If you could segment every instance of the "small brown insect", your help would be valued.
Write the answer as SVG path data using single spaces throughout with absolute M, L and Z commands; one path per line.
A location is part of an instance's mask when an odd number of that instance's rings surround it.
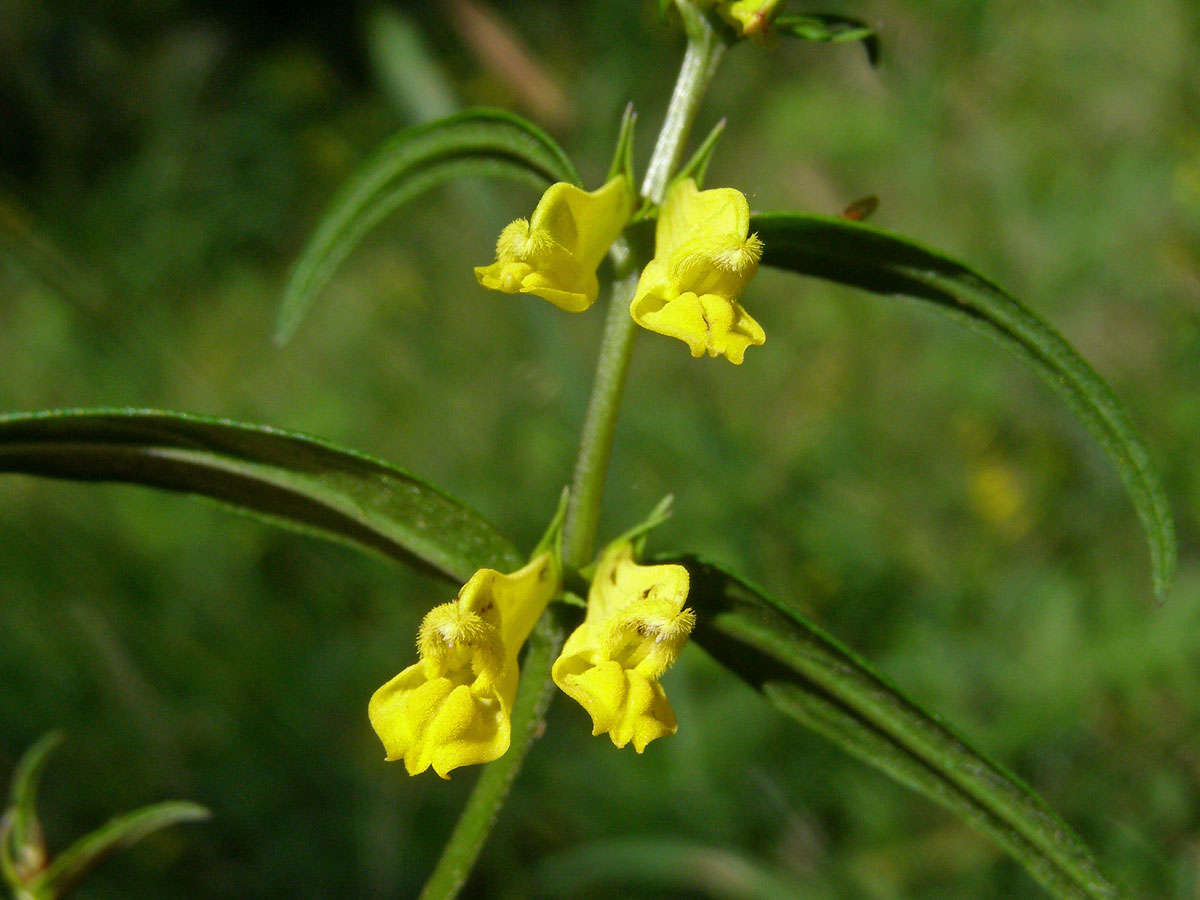
M 869 217 L 877 208 L 879 204 L 879 200 L 877 196 L 873 195 L 869 195 L 858 200 L 852 203 L 843 210 L 841 217 L 847 220 L 854 221 L 862 221 Z

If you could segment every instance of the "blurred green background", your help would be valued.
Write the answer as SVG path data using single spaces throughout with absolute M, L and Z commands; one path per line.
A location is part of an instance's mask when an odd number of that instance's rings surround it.
M 745 190 L 754 208 L 835 212 L 868 193 L 882 200 L 874 222 L 960 257 L 1025 299 L 1073 342 L 1126 401 L 1162 469 L 1180 530 L 1181 574 L 1166 606 L 1152 604 L 1145 540 L 1114 472 L 1056 396 L 987 341 L 911 305 L 763 271 L 743 299 L 769 336 L 741 367 L 689 357 L 682 343 L 646 333 L 638 340 L 610 484 L 605 534 L 616 534 L 671 492 L 677 512 L 649 549 L 695 549 L 804 604 L 813 616 L 1033 785 L 1081 834 L 1135 897 L 1196 898 L 1200 864 L 1200 389 L 1200 8 L 1191 0 L 1065 4 L 869 0 L 824 5 L 880 26 L 885 57 L 873 71 L 857 46 L 738 47 L 725 61 L 698 127 L 730 119 L 708 179 Z M 5 0 L 0 6 L 0 410 L 106 405 L 180 409 L 301 430 L 389 459 L 449 489 L 529 547 L 568 480 L 603 314 L 569 316 L 534 298 L 493 295 L 476 286 L 470 267 L 489 262 L 497 230 L 532 207 L 536 194 L 495 184 L 457 184 L 396 215 L 353 254 L 286 349 L 270 343 L 272 320 L 288 267 L 333 191 L 378 142 L 403 127 L 468 104 L 499 105 L 526 113 L 563 142 L 592 186 L 603 177 L 623 104 L 637 103 L 644 161 L 673 81 L 683 39 L 641 0 L 538 4 L 502 0 L 383 6 L 202 0 Z M 454 589 L 199 501 L 122 486 L 94 486 L 0 477 L 0 778 L 43 731 L 64 728 L 69 741 L 51 762 L 41 806 L 57 847 L 123 809 L 176 796 L 209 805 L 214 821 L 161 835 L 105 865 L 82 889 L 87 898 L 398 898 L 415 896 L 475 776 L 461 769 L 448 784 L 386 765 L 364 713 L 372 689 L 412 660 L 415 622 Z M 693 648 L 665 681 L 681 730 L 638 756 L 591 737 L 584 712 L 560 699 L 468 888 L 469 897 L 1021 898 L 1042 896 L 1032 880 L 962 823 L 784 720 Z

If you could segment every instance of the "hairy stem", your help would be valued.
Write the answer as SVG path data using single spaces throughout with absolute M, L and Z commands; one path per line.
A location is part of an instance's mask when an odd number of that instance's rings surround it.
M 639 276 L 633 257 L 624 239 L 620 239 L 621 247 L 613 253 L 617 266 L 617 277 L 614 281 L 590 400 L 581 433 L 580 445 L 569 495 L 563 534 L 563 563 L 568 570 L 584 566 L 592 554 L 612 448 L 618 411 L 637 329 L 628 311 Z
M 688 35 L 688 44 L 667 112 L 643 181 L 642 194 L 658 204 L 662 203 L 671 176 L 679 166 L 685 143 L 707 86 L 716 70 L 726 47 L 725 40 L 714 28 L 707 16 L 685 2 L 677 3 Z
M 590 401 L 585 418 L 569 498 L 563 534 L 564 565 L 571 570 L 585 565 L 592 555 L 621 397 L 637 330 L 628 310 L 638 280 L 637 263 L 624 240 L 616 243 L 612 253 L 616 273 Z M 670 178 L 679 164 L 687 138 L 706 89 L 727 46 L 708 18 L 686 2 L 678 3 L 688 35 L 687 47 L 672 97 L 643 182 L 642 194 L 661 204 Z

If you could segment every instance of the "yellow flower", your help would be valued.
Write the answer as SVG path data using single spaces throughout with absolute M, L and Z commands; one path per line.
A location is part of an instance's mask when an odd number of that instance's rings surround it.
M 425 617 L 418 631 L 419 660 L 379 688 L 370 700 L 368 711 L 372 726 L 384 744 L 387 761 L 402 759 L 410 776 L 431 767 L 444 779 L 452 769 L 465 765 L 489 762 L 504 754 L 510 744 L 510 716 L 518 681 L 517 653 L 558 586 L 558 574 L 551 555 L 546 552 L 509 576 L 491 569 L 481 569 L 462 587 L 456 600 L 435 607 Z
M 582 705 L 593 719 L 593 736 L 608 733 L 616 747 L 623 747 L 631 741 L 639 754 L 652 739 L 676 733 L 677 722 L 658 679 L 675 662 L 696 621 L 693 612 L 683 607 L 690 586 L 687 570 L 679 565 L 642 566 L 633 562 L 630 543 L 611 546 L 600 560 L 589 592 L 586 619 L 569 637 L 551 672 L 557 686 Z
M 763 246 L 756 234 L 748 237 L 749 207 L 743 193 L 730 188 L 699 191 L 691 178 L 678 181 L 665 198 L 656 227 L 655 255 L 641 275 L 630 310 L 635 321 L 643 327 L 685 341 L 694 357 L 723 355 L 734 364 L 741 364 L 747 346 L 764 344 L 765 334 L 757 322 L 736 301 L 757 268 Z
M 567 183 L 556 183 L 547 189 L 529 220 L 518 219 L 501 230 L 496 247 L 497 261 L 490 266 L 474 268 L 477 279 L 484 287 L 509 293 L 529 293 L 543 298 L 568 311 L 581 313 L 594 303 L 598 294 L 597 268 L 613 242 L 623 229 L 631 211 L 632 193 L 627 179 L 622 176 L 613 179 L 597 190 L 590 193 Z
M 772 21 L 782 7 L 782 0 L 733 0 L 733 2 L 717 2 L 716 11 L 741 35 L 754 38 L 763 39 L 769 34 L 769 29 Z

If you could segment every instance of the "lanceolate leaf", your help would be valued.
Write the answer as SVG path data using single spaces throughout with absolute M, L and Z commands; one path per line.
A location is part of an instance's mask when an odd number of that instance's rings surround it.
M 512 545 L 475 513 L 414 476 L 375 459 L 309 437 L 265 427 L 152 410 L 73 410 L 0 416 L 0 471 L 82 480 L 126 482 L 206 496 L 267 517 L 276 522 L 337 540 L 348 541 L 462 583 L 481 566 L 510 571 L 522 562 Z
M 933 307 L 996 339 L 1057 390 L 1097 439 L 1117 469 L 1148 534 L 1155 593 L 1162 599 L 1173 576 L 1176 559 L 1174 525 L 1157 471 L 1126 410 L 1108 386 L 1056 331 L 1012 296 L 962 264 L 885 231 L 852 221 L 800 214 L 782 213 L 753 216 L 750 227 L 764 243 L 762 263 L 884 294 L 899 295 L 932 302 Z
M 854 653 L 807 620 L 789 605 L 772 599 L 734 575 L 692 559 L 680 559 L 693 578 L 688 602 L 698 614 L 693 638 L 721 663 L 762 692 L 776 707 L 897 780 L 952 810 L 1004 848 L 1056 897 L 1073 900 L 1114 900 L 1122 895 L 1097 866 L 1088 850 L 1065 824 L 1017 778 L 979 753 L 962 737 L 914 703 Z
M 399 206 L 430 189 L 451 180 L 477 175 L 524 181 L 538 188 L 559 180 L 579 185 L 579 177 L 568 158 L 549 136 L 520 116 L 496 110 L 472 110 L 405 131 L 388 140 L 342 185 L 293 266 L 278 315 L 276 337 L 281 344 L 292 336 L 305 313 L 340 263 L 373 227 Z

